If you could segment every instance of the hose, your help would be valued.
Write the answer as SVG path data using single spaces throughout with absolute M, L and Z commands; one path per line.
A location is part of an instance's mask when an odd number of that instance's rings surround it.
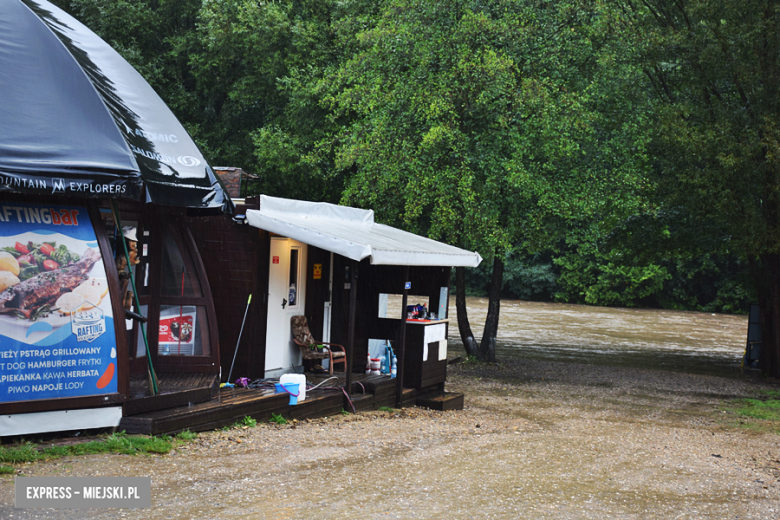
M 356 414 L 356 409 L 348 393 L 344 387 L 326 387 L 322 385 L 334 379 L 338 380 L 338 376 L 332 376 L 313 386 L 307 385 L 307 391 L 318 389 L 327 390 L 342 391 L 350 405 L 353 414 Z M 257 389 L 269 389 L 274 388 L 274 385 L 280 381 L 279 379 L 256 379 L 248 384 L 246 388 Z M 366 393 L 365 386 L 359 382 L 354 382 L 360 386 L 364 396 Z
M 307 390 L 312 390 L 316 389 L 327 382 L 333 379 L 339 380 L 337 376 L 332 376 L 322 381 L 318 384 L 314 386 L 308 387 Z

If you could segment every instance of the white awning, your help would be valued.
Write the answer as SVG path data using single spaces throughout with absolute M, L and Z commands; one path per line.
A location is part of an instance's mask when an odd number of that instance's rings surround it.
M 246 210 L 247 222 L 255 227 L 333 252 L 357 261 L 369 258 L 371 263 L 377 265 L 441 266 L 452 267 L 477 267 L 483 258 L 478 254 L 375 222 L 373 210 L 366 210 L 324 203 L 317 203 L 272 197 L 260 195 L 260 210 Z

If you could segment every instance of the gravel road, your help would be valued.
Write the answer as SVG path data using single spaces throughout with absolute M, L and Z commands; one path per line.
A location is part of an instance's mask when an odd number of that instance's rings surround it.
M 466 393 L 466 410 L 455 412 L 437 412 L 414 408 L 393 412 L 376 412 L 309 421 L 283 426 L 264 424 L 255 427 L 200 434 L 197 440 L 165 456 L 101 455 L 69 458 L 21 466 L 23 476 L 151 476 L 153 494 L 151 510 L 14 510 L 12 476 L 0 477 L 0 519 L 44 518 L 235 519 L 545 518 L 565 519 L 780 518 L 780 436 L 747 428 L 725 405 L 735 399 L 755 396 L 762 390 L 780 388 L 771 382 L 638 369 L 512 359 L 497 365 L 459 365 L 451 367 L 447 390 Z

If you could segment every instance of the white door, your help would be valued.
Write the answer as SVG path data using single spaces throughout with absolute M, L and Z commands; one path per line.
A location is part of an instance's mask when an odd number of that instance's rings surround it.
M 306 244 L 287 238 L 272 237 L 270 251 L 269 286 L 265 367 L 265 377 L 276 377 L 301 365 L 302 361 L 298 347 L 292 342 L 290 320 L 292 316 L 305 314 Z

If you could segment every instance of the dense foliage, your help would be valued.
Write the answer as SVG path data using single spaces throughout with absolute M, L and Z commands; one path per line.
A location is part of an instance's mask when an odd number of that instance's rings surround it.
M 704 0 L 676 1 L 649 0 L 622 3 L 623 23 L 642 34 L 642 44 L 637 50 L 637 61 L 645 70 L 653 97 L 655 137 L 653 151 L 659 175 L 659 195 L 667 212 L 682 208 L 699 229 L 708 231 L 707 238 L 724 237 L 715 251 L 734 254 L 746 260 L 760 308 L 763 338 L 760 365 L 767 373 L 780 376 L 780 130 L 780 4 L 766 0 L 711 2 Z
M 582 255 L 575 251 L 557 258 L 550 251 L 533 255 L 514 253 L 507 256 L 501 298 L 536 301 L 548 301 L 628 307 L 647 307 L 710 312 L 744 313 L 749 301 L 755 301 L 747 263 L 735 255 L 715 255 L 710 253 L 663 258 L 656 263 L 633 265 L 620 258 L 620 264 L 611 263 L 608 258 L 600 260 L 594 255 Z M 475 296 L 487 296 L 491 274 L 489 265 L 484 264 L 466 272 L 467 294 Z
M 465 277 L 470 292 L 490 295 L 495 321 L 485 325 L 488 338 L 497 328 L 499 297 L 744 313 L 750 300 L 761 300 L 767 327 L 780 322 L 780 259 L 780 178 L 777 167 L 780 61 L 780 8 L 770 1 L 564 0 L 550 3 L 536 0 L 276 0 L 55 0 L 120 51 L 157 89 L 195 138 L 212 164 L 239 166 L 260 177 L 251 188 L 267 194 L 372 207 L 382 221 L 480 252 L 487 261 Z M 491 346 L 483 341 L 479 354 L 489 358 Z M 763 365 L 780 371 L 780 360 Z

